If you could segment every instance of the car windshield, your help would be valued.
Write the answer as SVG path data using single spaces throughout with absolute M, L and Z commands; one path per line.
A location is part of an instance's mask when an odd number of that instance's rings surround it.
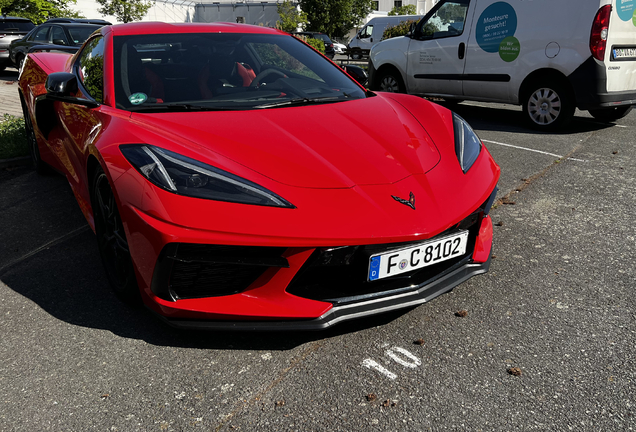
M 83 25 L 81 26 L 67 26 L 67 28 L 75 45 L 82 45 L 88 38 L 93 32 L 101 27 L 100 25 Z
M 118 108 L 131 111 L 152 112 L 195 110 L 235 110 L 256 109 L 338 102 L 367 97 L 366 93 L 336 66 L 292 36 L 278 35 L 223 33 L 189 33 L 185 34 L 173 34 L 118 36 L 114 38 L 114 50 L 115 100 Z
M 0 21 L 0 31 L 23 32 L 28 32 L 34 28 L 34 24 L 28 21 Z

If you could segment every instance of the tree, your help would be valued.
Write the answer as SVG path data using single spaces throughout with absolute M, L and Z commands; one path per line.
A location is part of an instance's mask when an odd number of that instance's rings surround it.
M 95 0 L 102 6 L 97 11 L 104 16 L 109 15 L 116 16 L 117 20 L 126 23 L 141 20 L 152 6 L 151 1 L 139 0 Z
M 0 0 L 0 12 L 3 14 L 27 18 L 36 24 L 40 24 L 50 18 L 61 17 L 66 17 L 81 18 L 83 16 L 70 8 L 71 4 L 75 4 L 77 0 Z
M 363 19 L 371 12 L 372 8 L 371 0 L 299 0 L 301 8 L 307 15 L 308 21 L 307 30 L 325 33 L 333 37 L 342 37 L 351 29 L 361 24 Z
M 407 5 L 401 6 L 395 6 L 388 14 L 389 16 L 402 15 L 416 15 L 416 6 L 411 4 Z
M 292 3 L 292 1 L 287 0 L 282 3 L 277 3 L 277 11 L 281 19 L 277 23 L 277 28 L 288 33 L 295 32 L 299 26 L 303 26 L 307 24 L 307 15 L 305 12 L 299 11 L 296 3 Z

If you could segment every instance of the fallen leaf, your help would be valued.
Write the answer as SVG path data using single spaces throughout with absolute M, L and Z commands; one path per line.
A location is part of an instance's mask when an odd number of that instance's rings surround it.
M 500 221 L 495 224 L 497 226 L 502 226 L 504 225 L 503 221 Z
M 280 400 L 275 402 L 275 407 L 281 407 L 285 405 L 285 401 L 284 400 Z
M 510 374 L 514 376 L 518 376 L 522 375 L 522 371 L 520 368 L 516 367 L 512 367 L 507 370 L 507 372 Z
M 386 399 L 381 405 L 381 406 L 386 407 L 392 407 L 396 406 L 396 403 L 391 401 L 390 399 Z
M 455 316 L 460 317 L 466 317 L 468 314 L 469 313 L 465 310 L 462 310 L 455 312 Z
M 375 401 L 377 398 L 376 394 L 372 393 L 366 395 L 366 400 L 370 402 Z
M 612 151 L 612 154 L 616 155 L 617 153 L 618 155 L 618 151 L 614 150 L 616 151 Z
M 418 339 L 413 342 L 413 344 L 418 345 L 424 345 L 425 341 L 421 338 Z

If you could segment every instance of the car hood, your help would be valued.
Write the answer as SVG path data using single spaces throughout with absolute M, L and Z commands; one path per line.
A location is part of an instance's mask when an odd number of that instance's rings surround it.
M 411 175 L 426 173 L 439 162 L 440 154 L 426 131 L 414 116 L 397 102 L 381 96 L 331 104 L 243 111 L 150 114 L 133 113 L 130 118 L 139 125 L 174 141 L 198 147 L 205 163 L 205 149 L 221 155 L 275 181 L 291 186 L 316 189 L 348 188 L 358 185 L 374 185 L 394 183 Z M 430 119 L 432 124 L 440 119 Z M 246 176 L 245 172 L 236 174 Z

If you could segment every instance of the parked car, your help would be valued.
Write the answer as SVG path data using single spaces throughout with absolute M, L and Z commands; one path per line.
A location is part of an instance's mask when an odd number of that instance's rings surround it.
M 4 67 L 11 66 L 10 53 L 10 43 L 14 40 L 22 38 L 32 30 L 35 26 L 29 19 L 10 16 L 0 16 L 0 71 L 4 70 Z
M 414 96 L 369 92 L 301 40 L 275 29 L 231 23 L 189 24 L 133 23 L 103 27 L 91 36 L 77 54 L 39 52 L 27 56 L 18 85 L 33 162 L 39 171 L 52 167 L 66 176 L 90 227 L 94 230 L 108 280 L 117 295 L 131 302 L 140 301 L 170 324 L 182 328 L 270 329 L 322 329 L 346 320 L 424 303 L 489 268 L 493 229 L 489 211 L 495 199 L 500 170 L 467 122 L 444 107 Z
M 408 36 L 388 39 L 374 46 L 370 53 L 369 78 L 371 89 L 404 92 L 453 100 L 470 100 L 521 105 L 528 125 L 540 130 L 555 130 L 565 125 L 573 116 L 576 108 L 589 111 L 592 116 L 605 121 L 616 120 L 625 116 L 636 102 L 636 27 L 634 23 L 634 2 L 619 0 L 568 0 L 544 2 L 538 8 L 538 2 L 487 0 L 441 0 L 414 28 Z
M 10 45 L 10 61 L 20 69 L 22 64 L 28 52 L 35 47 L 41 50 L 52 49 L 57 49 L 69 52 L 76 52 L 80 47 L 93 32 L 101 27 L 101 24 L 72 23 L 60 22 L 51 22 L 47 21 L 30 31 L 27 35 L 20 39 L 13 40 Z
M 344 54 L 347 48 L 344 44 L 337 42 L 334 41 L 333 43 L 335 54 Z
M 77 23 L 94 24 L 107 25 L 111 25 L 111 22 L 101 19 L 97 19 L 75 18 L 51 18 L 46 21 L 46 23 Z
M 316 39 L 323 40 L 325 47 L 325 55 L 331 59 L 333 59 L 335 55 L 334 43 L 332 41 L 329 36 L 323 33 L 317 32 L 306 31 L 304 32 L 298 32 L 293 34 L 300 35 Z

